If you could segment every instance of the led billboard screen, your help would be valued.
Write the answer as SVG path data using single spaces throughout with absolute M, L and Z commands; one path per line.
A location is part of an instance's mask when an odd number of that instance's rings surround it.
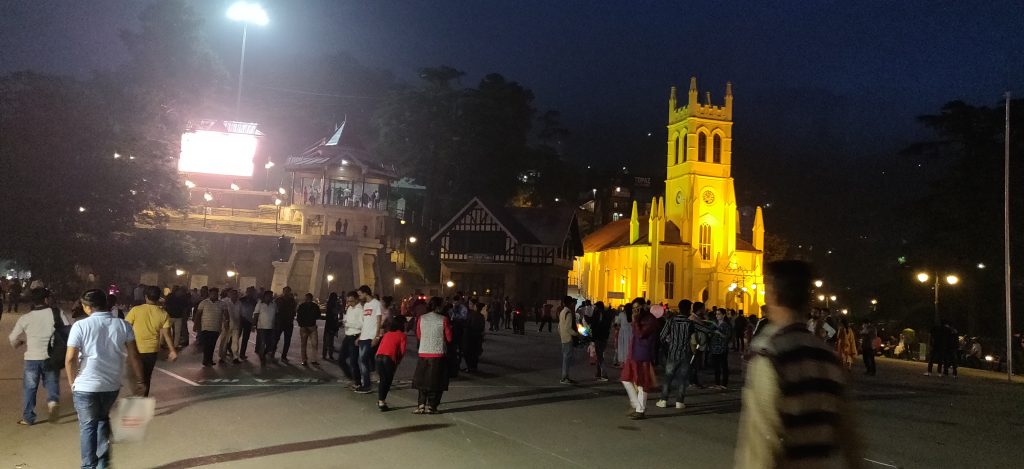
M 220 125 L 201 125 L 212 121 L 201 121 L 191 126 L 182 136 L 178 170 L 183 173 L 195 173 L 242 177 L 252 177 L 254 168 L 253 159 L 256 151 L 259 132 L 255 130 L 255 123 L 248 127 L 244 127 L 228 121 L 214 121 Z

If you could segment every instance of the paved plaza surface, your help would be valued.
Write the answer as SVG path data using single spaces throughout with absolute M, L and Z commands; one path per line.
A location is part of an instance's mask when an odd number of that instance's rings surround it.
M 158 408 L 145 442 L 114 445 L 114 465 L 119 468 L 314 468 L 401 467 L 490 468 L 732 468 L 743 376 L 736 359 L 729 391 L 693 390 L 684 411 L 654 407 L 656 395 L 648 403 L 648 420 L 632 421 L 625 416 L 629 408 L 623 387 L 616 381 L 597 383 L 581 349 L 573 376 L 580 384 L 560 386 L 558 333 L 538 332 L 529 322 L 525 338 L 504 330 L 487 336 L 479 374 L 456 378 L 442 401 L 440 416 L 412 415 L 417 394 L 409 386 L 416 356 L 410 352 L 397 371 L 398 385 L 388 398 L 393 410 L 382 414 L 376 407 L 376 394 L 360 395 L 348 391 L 336 364 L 322 361 L 319 367 L 299 367 L 298 327 L 289 353 L 291 364 L 270 365 L 262 372 L 251 350 L 249 363 L 203 369 L 195 346 L 184 350 L 177 362 L 159 361 L 152 385 Z M 865 468 L 1024 468 L 1024 385 L 1005 383 L 1005 377 L 976 371 L 963 373 L 959 380 L 922 376 L 923 364 L 880 360 L 878 377 L 863 377 L 855 367 L 855 394 L 861 432 L 867 441 Z M 39 393 L 40 422 L 31 428 L 16 425 L 21 409 L 22 355 L 4 342 L 0 349 L 0 468 L 66 468 L 78 466 L 78 429 L 65 376 L 62 372 L 61 417 L 54 425 L 45 421 L 45 393 Z M 5 338 L 19 315 L 3 314 L 0 331 Z

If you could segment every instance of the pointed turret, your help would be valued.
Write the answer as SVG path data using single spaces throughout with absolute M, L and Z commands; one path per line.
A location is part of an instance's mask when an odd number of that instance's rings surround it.
M 732 120 L 732 110 L 733 100 L 732 85 L 731 81 L 726 83 L 725 108 L 727 119 Z
M 753 245 L 755 249 L 763 251 L 764 249 L 764 240 L 765 232 L 762 209 L 759 205 L 756 209 L 755 218 L 753 228 Z
M 659 223 L 658 216 L 658 211 L 659 211 L 657 198 L 652 198 L 648 220 L 648 243 L 654 244 L 657 231 L 657 227 Z
M 670 121 L 672 115 L 676 110 L 678 106 L 677 103 L 677 90 L 675 86 L 672 86 L 670 92 L 669 107 L 669 111 Z
M 658 238 L 659 242 L 664 241 L 665 237 L 665 233 L 667 221 L 665 213 L 665 205 L 666 205 L 664 197 L 660 197 L 658 201 Z
M 639 225 L 637 205 L 635 199 L 633 202 L 630 223 L 630 236 L 629 240 L 630 244 L 635 243 L 639 238 Z
M 690 82 L 688 93 L 688 107 L 691 109 L 695 109 L 697 102 L 697 97 L 698 93 L 697 86 L 697 81 L 696 77 L 691 77 Z

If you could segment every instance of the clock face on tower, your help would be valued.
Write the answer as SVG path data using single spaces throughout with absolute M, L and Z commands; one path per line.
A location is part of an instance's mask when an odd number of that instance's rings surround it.
M 677 191 L 676 195 L 675 196 L 675 201 L 677 204 L 681 204 L 682 202 L 683 195 L 681 191 Z
M 702 194 L 702 198 L 705 203 L 709 205 L 714 203 L 715 199 L 715 193 L 710 190 L 705 190 Z

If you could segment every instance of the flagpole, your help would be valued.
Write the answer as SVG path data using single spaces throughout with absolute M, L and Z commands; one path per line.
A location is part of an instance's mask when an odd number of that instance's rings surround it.
M 1004 142 L 1004 280 L 1006 324 L 1006 353 L 1007 375 L 1008 381 L 1012 381 L 1013 370 L 1012 365 L 1012 321 L 1011 288 L 1010 235 L 1010 224 L 1009 220 L 1010 208 L 1010 199 L 1009 195 L 1010 183 L 1010 94 L 1008 90 L 1005 94 L 1005 119 Z

